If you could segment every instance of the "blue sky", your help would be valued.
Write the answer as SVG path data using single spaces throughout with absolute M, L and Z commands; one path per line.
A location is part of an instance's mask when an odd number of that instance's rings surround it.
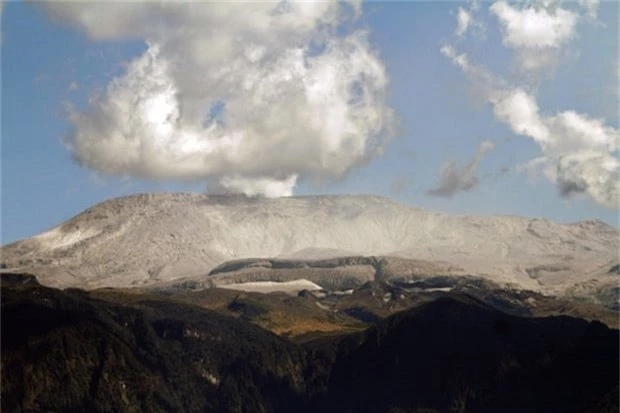
M 496 3 L 371 2 L 365 4 L 357 21 L 330 23 L 341 28 L 329 36 L 352 36 L 362 29 L 369 32 L 368 44 L 360 40 L 351 55 L 332 54 L 314 65 L 340 65 L 359 75 L 367 96 L 373 96 L 372 102 L 357 108 L 350 126 L 357 136 L 344 138 L 341 152 L 315 150 L 316 137 L 303 131 L 304 124 L 288 133 L 286 120 L 276 117 L 272 119 L 283 133 L 279 140 L 283 153 L 247 167 L 232 157 L 204 158 L 211 165 L 185 170 L 207 146 L 193 146 L 186 158 L 180 157 L 184 165 L 153 163 L 124 157 L 126 141 L 108 154 L 96 143 L 119 131 L 112 124 L 90 127 L 103 119 L 110 123 L 126 121 L 126 115 L 106 113 L 104 109 L 147 81 L 139 76 L 111 92 L 113 79 L 125 79 L 162 33 L 123 27 L 122 22 L 102 29 L 84 18 L 84 10 L 74 10 L 69 2 L 49 8 L 41 4 L 5 3 L 2 14 L 2 244 L 33 235 L 60 223 L 93 204 L 118 196 L 149 191 L 205 191 L 207 186 L 248 191 L 286 191 L 293 175 L 297 178 L 290 188 L 296 195 L 316 194 L 371 193 L 387 196 L 409 204 L 455 214 L 504 214 L 540 217 L 566 222 L 595 217 L 617 226 L 617 210 L 614 206 L 616 168 L 618 129 L 618 5 L 614 2 L 599 3 L 597 13 L 575 2 L 549 6 L 492 6 Z M 395 134 L 386 140 L 383 153 L 363 157 L 350 155 L 358 145 L 370 142 L 363 131 L 376 130 L 378 123 L 358 123 L 377 111 L 387 120 L 387 107 L 395 112 Z M 183 47 L 205 48 L 205 55 L 215 48 L 216 42 L 199 30 L 199 43 L 182 36 L 174 45 L 163 44 L 150 66 L 185 58 Z M 262 105 L 251 111 L 235 110 L 237 99 L 250 99 L 237 89 L 220 91 L 230 112 L 217 138 L 226 141 L 236 121 L 259 119 Z M 522 16 L 533 16 L 535 11 L 558 27 L 529 38 L 518 24 Z M 273 47 L 274 60 L 263 62 L 264 74 L 274 73 L 283 65 L 276 53 L 292 50 L 291 44 L 284 42 Z M 538 112 L 518 119 L 503 109 L 518 110 L 516 95 L 528 97 L 518 102 L 536 102 Z M 138 10 L 135 15 L 167 22 L 163 34 L 183 27 L 183 18 L 166 20 L 155 12 Z M 351 65 L 360 55 L 382 64 L 388 84 L 381 83 L 381 73 Z M 224 66 L 210 55 L 190 68 L 216 71 Z M 459 8 L 471 19 L 462 35 L 457 35 Z M 233 149 L 254 158 L 269 157 L 248 143 L 250 149 Z M 300 159 L 296 170 L 295 145 L 305 145 L 309 160 Z M 243 22 L 236 23 L 221 38 L 244 32 Z M 525 60 L 543 56 L 553 57 L 527 69 Z M 316 34 L 291 30 L 291 38 L 309 39 Z M 300 97 L 284 83 L 282 95 L 292 100 Z M 132 126 L 138 141 L 152 136 Z M 336 111 L 343 103 L 335 97 L 329 110 Z M 348 79 L 335 80 L 334 87 L 347 86 Z M 544 156 L 538 168 L 526 166 Z M 492 74 L 494 86 L 480 78 Z M 603 162 L 613 165 L 604 171 L 597 167 Z M 236 58 L 234 48 L 221 53 Z M 543 125 L 544 131 L 535 132 L 532 125 Z M 571 112 L 574 123 L 560 115 Z M 307 112 L 320 111 L 316 106 L 308 106 Z M 116 18 L 103 12 L 101 20 Z M 270 101 L 277 108 L 287 102 Z M 568 12 L 558 15 L 558 8 Z

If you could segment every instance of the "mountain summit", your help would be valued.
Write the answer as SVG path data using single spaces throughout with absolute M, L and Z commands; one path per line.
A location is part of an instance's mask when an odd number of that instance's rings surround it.
M 313 196 L 270 199 L 181 193 L 160 193 L 128 196 L 110 200 L 92 207 L 49 231 L 2 247 L 1 256 L 5 269 L 34 273 L 42 283 L 50 286 L 91 288 L 149 285 L 187 277 L 206 276 L 211 269 L 227 261 L 248 258 L 270 258 L 310 260 L 357 255 L 446 262 L 463 274 L 485 277 L 495 282 L 554 294 L 580 294 L 617 286 L 618 274 L 610 269 L 618 263 L 619 233 L 617 229 L 597 220 L 567 224 L 510 216 L 453 216 L 404 205 L 383 197 L 371 196 Z

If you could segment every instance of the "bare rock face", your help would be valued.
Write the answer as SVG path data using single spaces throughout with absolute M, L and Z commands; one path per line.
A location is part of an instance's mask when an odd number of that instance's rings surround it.
M 265 281 L 286 282 L 302 279 L 314 282 L 328 290 L 344 290 L 355 289 L 370 281 L 394 281 L 405 282 L 430 277 L 435 275 L 458 276 L 466 275 L 463 269 L 455 267 L 447 263 L 389 257 L 361 256 L 349 256 L 345 257 L 309 260 L 295 259 L 248 259 L 228 261 L 212 269 L 207 279 L 199 277 L 203 286 L 221 286 L 231 283 L 251 283 L 257 281 Z
M 411 264 L 442 262 L 435 271 L 468 274 L 487 278 L 500 285 L 507 285 L 553 294 L 590 295 L 618 287 L 618 272 L 609 270 L 618 265 L 619 231 L 598 220 L 567 224 L 510 216 L 452 216 L 403 205 L 386 198 L 371 196 L 318 196 L 269 199 L 193 194 L 162 193 L 130 196 L 111 200 L 95 206 L 54 228 L 37 236 L 1 247 L 1 262 L 7 270 L 35 273 L 42 284 L 51 286 L 91 288 L 148 285 L 201 276 L 206 277 L 212 269 L 228 261 L 251 258 L 280 259 L 307 261 L 349 256 L 386 256 L 386 266 L 394 273 L 411 271 Z M 363 264 L 342 262 L 339 270 L 355 267 L 362 277 L 369 277 Z

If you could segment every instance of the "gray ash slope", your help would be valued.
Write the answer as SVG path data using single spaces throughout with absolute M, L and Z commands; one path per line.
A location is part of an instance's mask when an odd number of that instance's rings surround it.
M 384 256 L 406 268 L 408 261 L 435 263 L 448 272 L 481 276 L 498 283 L 553 294 L 588 295 L 595 291 L 617 288 L 619 274 L 609 270 L 618 264 L 619 235 L 618 230 L 600 221 L 592 220 L 569 224 L 510 216 L 453 216 L 404 205 L 383 197 L 369 196 L 317 196 L 270 199 L 175 193 L 131 195 L 103 202 L 50 230 L 31 238 L 3 246 L 1 252 L 3 264 L 11 271 L 18 270 L 35 274 L 44 285 L 87 288 L 151 285 L 183 278 L 206 276 L 213 268 L 228 261 L 251 258 L 277 258 L 303 261 L 348 256 Z

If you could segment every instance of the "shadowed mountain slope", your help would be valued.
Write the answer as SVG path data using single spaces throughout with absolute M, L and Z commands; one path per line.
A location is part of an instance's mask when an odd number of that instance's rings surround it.
M 411 310 L 394 315 L 364 333 L 343 339 L 334 355 L 333 345 L 327 344 L 327 350 L 316 355 L 331 354 L 336 360 L 327 384 L 328 402 L 321 401 L 315 407 L 318 411 L 341 412 L 414 412 L 422 411 L 453 412 L 596 412 L 611 411 L 618 406 L 618 331 L 609 329 L 599 323 L 561 317 L 526 319 L 501 313 L 475 298 L 465 295 L 451 295 Z
M 194 306 L 131 291 L 117 293 L 113 301 L 98 293 L 71 289 L 62 291 L 41 286 L 27 277 L 15 275 L 2 282 L 2 375 L 1 400 L 3 412 L 89 411 L 275 412 L 520 412 L 551 411 L 574 412 L 616 412 L 618 408 L 618 332 L 598 323 L 566 317 L 535 319 L 508 315 L 471 296 L 452 293 L 390 317 L 362 332 L 329 337 L 297 345 L 244 321 Z

